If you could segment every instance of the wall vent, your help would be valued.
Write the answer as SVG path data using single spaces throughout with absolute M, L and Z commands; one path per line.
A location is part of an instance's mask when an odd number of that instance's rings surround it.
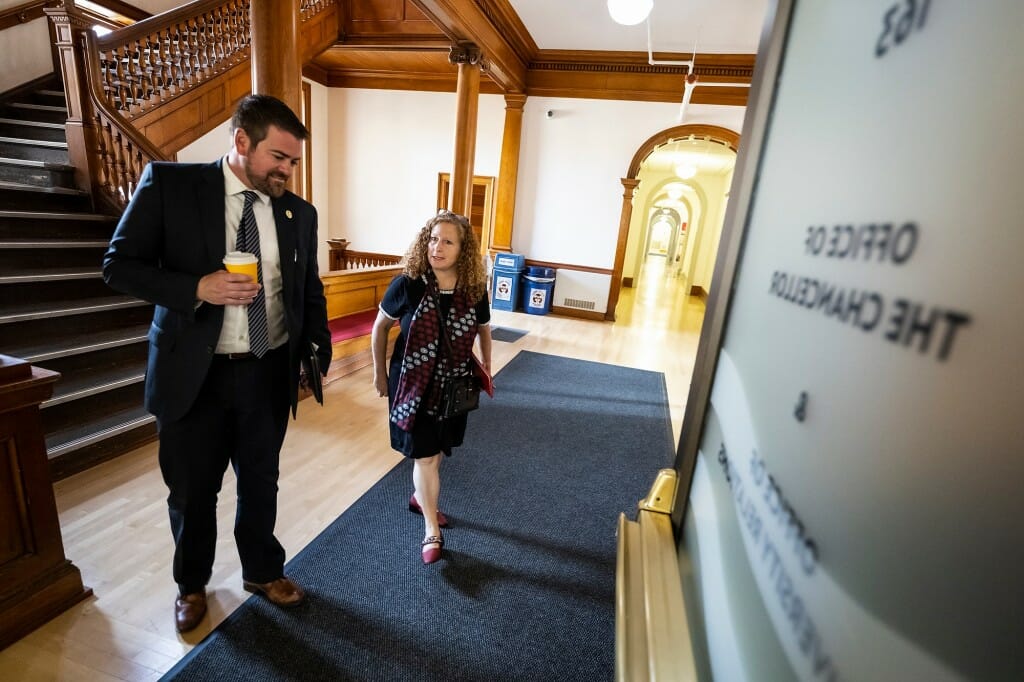
M 567 307 L 589 310 L 595 310 L 595 302 L 586 300 L 570 298 L 564 298 L 564 305 Z

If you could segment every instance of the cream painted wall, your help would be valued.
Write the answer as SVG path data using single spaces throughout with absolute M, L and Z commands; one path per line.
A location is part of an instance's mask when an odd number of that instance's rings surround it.
M 456 101 L 454 93 L 437 93 L 337 88 L 329 90 L 329 169 L 331 201 L 329 236 L 349 239 L 354 250 L 403 254 L 415 233 L 436 210 L 438 172 L 450 172 L 454 149 Z M 479 101 L 476 153 L 474 174 L 497 177 L 504 120 L 504 98 L 493 95 L 482 95 Z
M 710 291 L 710 287 L 719 243 L 721 237 L 728 201 L 726 195 L 730 189 L 733 173 L 731 172 L 724 176 L 719 176 L 713 185 L 705 187 L 709 201 L 709 214 L 706 220 L 706 231 L 705 238 L 702 243 L 693 284 L 700 286 L 706 291 Z
M 47 18 L 43 17 L 24 24 L 13 26 L 0 32 L 0 80 L 0 94 L 26 82 L 53 72 L 54 68 L 51 54 Z M 6 0 L 0 3 L 0 10 L 22 4 L 21 0 Z
M 130 3 L 136 7 L 152 14 L 158 14 L 178 7 L 184 4 L 184 0 L 134 0 Z

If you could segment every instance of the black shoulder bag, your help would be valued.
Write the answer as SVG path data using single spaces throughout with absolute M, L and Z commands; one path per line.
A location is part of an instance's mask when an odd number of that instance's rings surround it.
M 474 373 L 461 376 L 443 377 L 438 419 L 448 419 L 478 409 L 481 386 L 479 378 Z M 448 365 L 453 368 L 455 364 L 446 322 L 438 305 L 439 331 L 448 361 Z

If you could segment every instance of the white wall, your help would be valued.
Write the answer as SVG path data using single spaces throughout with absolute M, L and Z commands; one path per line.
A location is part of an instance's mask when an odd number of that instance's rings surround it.
M 441 93 L 335 88 L 328 92 L 329 119 L 329 176 L 331 197 L 330 237 L 349 239 L 353 250 L 400 254 L 404 253 L 415 233 L 436 211 L 438 172 L 450 172 L 454 151 L 456 96 L 452 93 Z M 497 176 L 504 119 L 504 98 L 494 95 L 482 95 L 479 104 L 474 175 Z
M 0 94 L 24 83 L 53 72 L 54 66 L 51 54 L 47 18 L 43 17 L 24 24 L 13 26 L 0 32 L 0 65 Z M 21 0 L 0 0 L 0 10 L 22 4 Z
M 185 0 L 133 0 L 131 4 L 138 8 L 155 15 L 178 7 L 185 4 Z
M 318 265 L 321 273 L 329 271 L 329 251 L 326 241 L 330 237 L 331 187 L 329 180 L 330 151 L 330 116 L 328 108 L 329 96 L 329 89 L 315 82 L 311 82 L 310 128 L 312 144 L 312 202 L 318 212 L 318 236 L 319 240 Z
M 586 267 L 613 268 L 623 190 L 621 182 L 635 153 L 650 136 L 677 125 L 678 104 L 557 98 L 529 98 L 525 104 L 512 247 L 532 259 Z M 327 95 L 329 115 L 328 143 L 330 196 L 329 237 L 348 239 L 356 250 L 401 254 L 436 205 L 437 173 L 449 171 L 453 154 L 456 99 L 454 94 L 330 88 Z M 497 176 L 504 121 L 504 99 L 499 96 L 481 96 L 479 108 L 475 175 Z M 744 109 L 736 107 L 692 106 L 686 123 L 705 123 L 740 131 Z M 597 300 L 599 310 L 607 300 Z
M 658 132 L 677 125 L 678 104 L 554 98 L 530 98 L 525 105 L 513 239 L 513 248 L 533 259 L 612 269 L 616 249 L 623 191 L 621 180 L 626 174 L 632 157 L 647 139 Z M 736 107 L 692 106 L 686 123 L 706 123 L 740 131 L 744 109 Z M 550 119 L 545 115 L 549 109 L 555 113 Z

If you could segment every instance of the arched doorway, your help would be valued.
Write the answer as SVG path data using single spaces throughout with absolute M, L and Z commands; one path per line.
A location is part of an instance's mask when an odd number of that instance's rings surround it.
M 635 264 L 626 265 L 627 247 L 637 241 L 630 239 L 630 230 L 633 225 L 634 199 L 641 184 L 641 170 L 644 164 L 653 153 L 668 146 L 697 141 L 714 144 L 726 148 L 732 152 L 734 162 L 740 139 L 739 134 L 726 128 L 710 125 L 688 124 L 667 129 L 652 136 L 641 145 L 633 156 L 626 175 L 621 181 L 624 189 L 616 251 L 605 320 L 615 321 L 615 311 L 623 284 L 624 272 L 628 269 L 632 270 Z M 687 251 L 692 259 L 685 266 L 689 287 L 698 266 L 699 249 L 709 246 L 703 243 L 704 232 L 698 224 L 688 234 Z M 695 188 L 691 202 L 704 203 L 699 208 L 699 214 L 703 220 L 706 207 L 706 198 L 700 196 L 701 190 L 697 183 L 679 178 L 681 185 Z M 695 214 L 691 204 L 687 204 L 690 215 Z M 649 202 L 645 200 L 641 210 L 648 206 Z M 660 186 L 667 187 L 669 182 L 661 182 Z M 652 196 L 647 192 L 646 200 Z

